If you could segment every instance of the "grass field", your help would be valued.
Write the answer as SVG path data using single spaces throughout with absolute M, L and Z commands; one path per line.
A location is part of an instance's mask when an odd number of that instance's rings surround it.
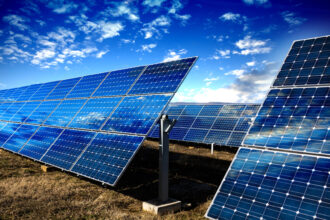
M 45 173 L 41 171 L 39 163 L 2 150 L 0 150 L 0 219 L 158 219 L 159 217 L 142 211 L 142 201 L 146 201 L 157 197 L 158 181 L 158 143 L 151 141 L 146 141 L 116 187 L 105 187 L 98 183 L 56 170 Z M 236 151 L 215 151 L 215 155 L 210 155 L 210 149 L 188 146 L 182 146 L 178 144 L 170 144 L 170 196 L 183 202 L 182 211 L 164 216 L 160 219 L 202 219 L 222 178 L 226 171 Z

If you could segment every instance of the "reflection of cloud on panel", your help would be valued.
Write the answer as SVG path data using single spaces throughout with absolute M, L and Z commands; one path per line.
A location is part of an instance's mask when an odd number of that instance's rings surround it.
M 97 112 L 90 112 L 89 114 L 85 116 L 81 116 L 77 118 L 77 122 L 80 123 L 87 123 L 91 121 L 100 121 L 104 120 L 105 116 L 101 113 Z

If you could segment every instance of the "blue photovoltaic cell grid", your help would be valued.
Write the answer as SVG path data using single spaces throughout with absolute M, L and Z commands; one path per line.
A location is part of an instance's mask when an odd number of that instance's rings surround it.
M 85 76 L 80 80 L 74 88 L 66 97 L 67 98 L 73 98 L 90 97 L 91 95 L 94 91 L 100 84 L 107 75 L 109 73 L 102 73 L 100 74 Z
M 25 102 L 23 106 L 10 118 L 10 121 L 19 122 L 24 122 L 31 113 L 39 106 L 41 102 Z
M 43 84 L 42 85 L 30 98 L 29 100 L 44 100 L 48 95 L 57 85 L 58 83 L 59 85 L 59 81 L 54 81 L 56 82 L 51 82 Z
M 241 148 L 222 182 L 206 216 L 213 219 L 325 219 L 330 219 L 330 157 L 329 136 L 328 132 L 330 112 L 329 103 L 329 65 L 328 61 L 330 56 L 329 47 L 329 36 L 319 38 L 296 41 L 293 45 L 271 89 L 245 139 L 243 144 L 251 148 Z M 252 146 L 270 148 L 274 150 L 253 149 Z M 315 156 L 322 152 L 323 156 Z
M 89 142 L 91 141 L 95 134 L 95 132 L 91 132 L 74 130 L 65 130 L 59 137 L 54 144 L 50 147 L 45 155 L 41 159 L 41 161 L 45 162 L 52 165 L 62 168 L 69 171 L 70 168 L 84 149 Z
M 44 123 L 44 124 L 56 126 L 61 126 L 65 127 L 73 118 L 77 112 L 83 105 L 86 101 L 86 99 L 79 99 L 75 100 L 64 100 L 53 112 L 47 119 Z
M 25 122 L 36 124 L 42 124 L 53 111 L 61 101 L 45 101 L 41 103 L 27 119 Z
M 330 36 L 312 39 L 296 41 L 293 45 L 280 72 L 277 77 L 272 88 L 269 92 L 267 97 L 259 111 L 254 123 L 244 141 L 244 145 L 255 146 L 259 146 L 277 149 L 282 149 L 303 152 L 309 152 L 326 154 L 330 154 L 330 133 L 328 134 L 330 114 L 329 81 L 321 81 L 325 77 L 329 77 L 327 73 L 329 68 L 328 63 L 321 61 L 330 59 L 330 51 L 328 51 L 330 40 Z M 292 83 L 279 83 L 282 79 L 283 71 L 296 71 L 296 63 L 305 62 L 304 66 L 299 68 L 300 74 L 306 71 L 306 68 L 311 71 L 302 76 L 297 74 L 297 82 L 303 78 L 308 78 L 307 83 L 302 84 Z M 321 79 L 316 82 L 312 81 L 315 77 Z M 289 79 L 291 76 L 284 76 L 285 80 Z M 312 54 L 316 54 L 313 58 L 309 58 Z M 302 88 L 292 88 L 299 85 Z M 309 65 L 312 60 L 314 65 Z M 319 72 L 320 67 L 324 70 Z M 305 68 L 307 64 L 310 66 Z M 299 57 L 305 57 L 304 59 Z
M 240 146 L 253 120 L 259 108 L 259 105 L 253 104 L 247 104 L 243 105 L 235 104 L 184 104 L 172 103 L 165 113 L 172 119 L 176 119 L 177 121 L 169 136 L 171 140 L 175 140 L 209 144 L 214 143 L 219 145 L 236 146 Z M 157 138 L 159 137 L 159 124 L 156 125 L 149 136 Z
M 20 125 L 18 124 L 11 123 L 7 123 L 0 131 L 0 146 L 1 148 L 3 144 L 7 141 Z
M 330 36 L 300 41 L 296 41 L 293 45 L 273 85 L 274 86 L 306 86 L 328 84 L 330 83 L 330 69 L 329 65 L 330 49 Z
M 22 155 L 36 160 L 40 160 L 41 157 L 45 154 L 47 150 L 56 139 L 61 133 L 64 130 L 59 128 L 40 127 L 38 130 L 24 146 L 18 153 Z
M 73 88 L 81 78 L 79 77 L 80 78 L 75 78 L 61 81 L 55 88 L 46 98 L 47 100 L 54 99 L 62 99 L 66 97 L 66 96 Z
M 71 123 L 70 122 L 69 127 L 78 128 L 92 129 L 96 129 L 96 130 L 100 129 L 103 124 L 107 118 L 113 111 L 119 102 L 120 100 L 121 102 L 122 97 L 113 97 L 109 98 L 103 98 L 89 99 L 88 101 L 75 117 Z
M 160 93 L 168 93 L 175 92 L 179 86 L 194 62 L 195 62 L 196 58 L 189 58 L 171 62 L 149 65 L 146 70 L 145 70 L 129 92 L 129 94 L 137 94 Z
M 241 148 L 235 158 L 216 194 L 211 205 L 208 210 L 206 216 L 213 219 L 262 219 L 297 219 L 301 220 L 306 219 L 330 219 L 330 183 L 329 179 L 330 165 L 330 159 L 328 158 L 306 155 L 294 154 L 255 149 Z
M 91 144 L 87 148 L 83 154 L 79 159 L 72 169 L 72 171 L 99 181 L 108 183 L 115 184 L 117 177 L 121 174 L 136 151 L 142 142 L 144 137 L 123 135 L 111 134 L 105 134 L 99 133 L 93 140 Z
M 101 96 L 110 96 L 121 95 L 125 95 L 145 67 L 146 66 L 143 66 L 139 67 L 132 68 L 116 71 L 110 72 L 110 73 L 93 95 L 94 97 Z
M 13 152 L 18 152 L 23 146 L 30 137 L 31 137 L 38 127 L 39 126 L 27 125 L 21 125 L 13 134 L 10 138 L 8 138 L 6 142 L 2 147 Z
M 30 86 L 26 89 L 24 91 L 18 98 L 17 101 L 25 101 L 29 100 L 31 96 L 33 96 L 38 89 L 43 85 L 41 84 L 35 84 L 37 85 L 32 85 Z
M 321 88 L 306 88 L 284 89 L 272 89 L 269 93 L 262 107 L 259 112 L 257 117 L 246 138 L 244 144 L 254 146 L 263 146 L 273 148 L 287 149 L 297 151 L 301 151 L 330 154 L 330 133 L 328 133 L 330 114 L 330 106 L 329 87 L 323 87 Z
M 5 90 L 0 90 L 0 146 L 26 157 L 46 163 L 111 185 L 115 185 L 155 122 L 159 118 L 161 113 L 175 93 L 191 66 L 197 58 L 195 57 L 167 63 L 157 64 L 157 69 L 151 68 L 148 73 L 152 75 L 153 82 L 148 87 L 148 91 L 142 93 L 145 95 L 127 94 L 136 83 L 148 66 L 143 66 L 48 83 L 40 84 Z M 165 83 L 159 91 L 154 87 L 160 83 Z M 166 90 L 165 94 L 158 94 Z M 175 85 L 171 85 L 172 81 Z
M 24 102 L 15 102 L 13 103 L 7 108 L 3 114 L 2 114 L 0 119 L 9 121 L 13 115 L 17 113 L 24 104 Z
M 169 101 L 172 95 L 152 95 L 148 96 L 139 96 L 125 97 L 123 101 L 119 105 L 106 123 L 102 130 L 116 132 L 133 133 L 146 135 L 151 128 L 155 121 L 159 116 L 164 107 Z

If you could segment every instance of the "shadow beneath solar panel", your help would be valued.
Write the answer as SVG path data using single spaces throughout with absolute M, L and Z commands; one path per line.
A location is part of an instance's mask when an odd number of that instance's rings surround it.
M 232 160 L 218 160 L 220 159 L 199 155 L 192 155 L 188 153 L 174 152 L 170 151 L 169 196 L 182 201 L 184 206 L 183 210 L 190 210 L 212 198 L 227 170 Z M 121 179 L 118 183 L 117 187 L 113 188 L 114 190 L 142 201 L 146 201 L 157 197 L 158 189 L 158 148 L 147 146 L 144 144 Z

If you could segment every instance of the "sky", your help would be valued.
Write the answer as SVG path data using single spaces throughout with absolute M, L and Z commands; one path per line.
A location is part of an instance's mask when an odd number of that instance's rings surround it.
M 168 0 L 115 1 L 103 0 L 75 1 L 55 0 L 51 1 L 41 0 L 0 0 L 0 76 L 0 89 L 5 89 L 65 79 L 114 70 L 195 56 L 200 57 L 172 101 L 185 102 L 227 102 L 258 103 L 262 102 L 269 88 L 294 40 L 330 35 L 330 3 L 326 0 L 231 0 L 196 1 L 190 0 Z

